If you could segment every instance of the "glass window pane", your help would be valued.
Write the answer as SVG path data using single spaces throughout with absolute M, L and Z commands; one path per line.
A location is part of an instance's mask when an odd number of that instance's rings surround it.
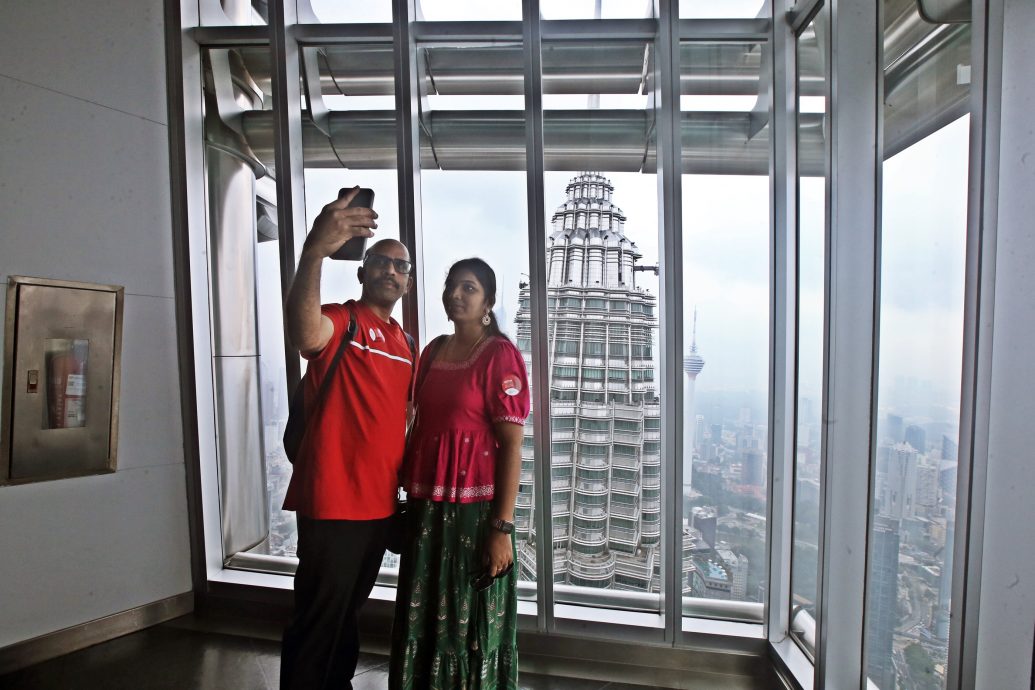
M 771 4 L 765 0 L 679 0 L 679 18 L 742 18 L 769 17 L 771 13 Z
M 659 432 L 643 432 L 643 419 L 659 417 L 658 398 L 652 382 L 630 379 L 630 372 L 651 370 L 657 366 L 646 347 L 629 358 L 634 346 L 655 342 L 657 320 L 645 317 L 642 310 L 632 318 L 628 310 L 608 313 L 603 308 L 620 296 L 622 305 L 656 303 L 657 280 L 653 273 L 633 271 L 635 267 L 649 264 L 641 254 L 656 262 L 657 225 L 656 184 L 652 177 L 636 173 L 546 172 L 547 218 L 553 222 L 548 241 L 548 291 L 560 305 L 547 314 L 551 359 L 582 374 L 570 384 L 556 377 L 550 382 L 555 441 L 564 431 L 556 426 L 556 419 L 578 419 L 577 442 L 569 449 L 554 447 L 551 475 L 556 479 L 572 473 L 576 481 L 553 493 L 555 597 L 562 604 L 568 587 L 623 590 L 657 594 L 660 577 L 660 449 L 644 447 L 649 433 L 657 440 Z M 631 605 L 636 608 L 657 610 L 657 598 L 644 597 Z M 659 469 L 650 479 L 643 476 L 647 467 Z M 585 221 L 571 217 L 586 209 Z M 635 211 L 635 227 L 625 225 Z
M 483 21 L 487 20 L 500 21 L 508 20 L 515 21 L 520 21 L 522 17 L 522 5 L 521 0 L 494 0 L 490 2 L 482 2 L 478 0 L 417 0 L 418 10 L 418 16 L 427 21 Z
M 250 0 L 201 0 L 198 4 L 200 15 L 201 24 L 205 26 L 237 26 L 264 25 L 268 24 L 269 14 L 269 6 L 266 2 L 253 4 Z
M 964 272 L 969 141 L 969 117 L 965 117 L 929 135 L 885 162 L 883 186 L 879 372 L 876 466 L 870 554 L 866 672 L 879 688 L 909 687 L 944 688 L 951 589 L 962 342 Z
M 396 166 L 393 58 L 390 44 L 350 44 L 313 47 L 320 93 L 303 102 L 303 137 L 306 227 L 295 229 L 296 251 L 324 205 L 337 198 L 340 189 L 360 186 L 374 189 L 374 207 L 379 215 L 375 239 L 398 238 L 398 211 Z M 289 395 L 286 388 L 283 337 L 283 297 L 280 292 L 279 242 L 259 243 L 256 255 L 256 291 L 260 307 L 259 328 L 267 482 L 270 516 L 270 539 L 251 552 L 279 556 L 294 556 L 297 542 L 295 513 L 280 510 L 291 474 L 281 439 L 288 412 Z M 322 302 L 342 302 L 360 297 L 361 287 L 355 277 L 359 262 L 326 260 L 322 269 L 321 294 Z M 245 128 L 256 133 L 248 138 L 253 150 L 272 172 L 274 164 L 272 140 L 260 135 L 263 130 L 258 119 L 245 121 Z M 257 193 L 276 232 L 276 208 L 273 179 L 267 178 L 256 185 Z M 269 88 L 268 54 L 249 49 L 243 51 L 246 63 L 255 66 L 255 73 L 266 76 L 258 82 Z M 316 124 L 310 114 L 325 109 L 326 119 Z M 385 566 L 395 566 L 397 557 L 386 553 Z M 401 310 L 398 306 L 393 316 L 401 320 Z
M 421 195 L 424 251 L 418 266 L 418 279 L 423 281 L 424 297 L 422 312 L 428 341 L 440 334 L 454 332 L 441 303 L 446 272 L 454 262 L 474 256 L 484 259 L 496 272 L 497 300 L 494 310 L 499 327 L 523 352 L 530 381 L 533 375 L 531 357 L 531 326 L 529 310 L 526 180 L 525 170 L 522 51 L 520 45 L 438 44 L 419 47 L 422 60 L 433 73 L 426 82 L 430 93 L 436 94 L 425 101 L 427 109 L 421 112 L 422 152 Z M 534 428 L 531 414 L 525 424 L 519 489 L 514 512 L 519 598 L 535 600 L 535 504 Z M 566 430 L 557 440 L 574 439 L 575 419 L 558 420 Z M 572 367 L 554 373 L 575 383 L 579 372 Z M 506 118 L 497 117 L 501 111 L 509 111 Z M 507 78 L 496 78 L 505 71 Z
M 969 154 L 969 99 L 970 25 L 939 26 L 917 21 L 916 8 L 886 2 L 884 139 L 885 149 L 882 185 L 878 373 L 875 463 L 867 593 L 865 670 L 870 682 L 880 688 L 945 688 L 952 576 L 962 351 Z M 896 59 L 907 51 L 915 60 Z
M 328 112 L 325 131 L 303 114 L 304 169 L 306 224 L 307 233 L 324 205 L 337 198 L 341 190 L 358 186 L 373 189 L 375 196 L 373 206 L 378 214 L 375 236 L 367 240 L 366 247 L 381 239 L 399 239 L 397 164 L 393 53 L 391 43 L 330 45 L 305 49 L 313 51 L 319 74 L 320 99 Z M 321 298 L 323 302 L 343 302 L 361 297 L 362 288 L 357 279 L 358 260 L 325 260 L 321 276 Z M 386 551 L 382 565 L 387 568 L 397 568 L 399 556 Z M 309 112 L 320 106 L 316 96 L 310 93 Z M 393 311 L 393 317 L 402 322 L 401 301 Z
M 387 23 L 392 21 L 392 2 L 388 0 L 298 0 L 300 11 L 304 9 L 304 5 L 308 3 L 319 21 L 323 23 Z
M 205 153 L 211 281 L 216 286 L 210 299 L 217 354 L 228 355 L 214 358 L 216 400 L 236 400 L 229 386 L 252 385 L 259 389 L 259 409 L 264 457 L 250 458 L 246 449 L 229 446 L 241 440 L 228 435 L 219 460 L 221 474 L 238 477 L 238 481 L 220 487 L 221 513 L 244 518 L 251 527 L 262 526 L 262 532 L 249 535 L 248 546 L 269 533 L 251 553 L 283 555 L 294 552 L 294 521 L 291 513 L 289 525 L 277 519 L 286 484 L 278 468 L 287 464 L 280 441 L 288 409 L 280 284 L 279 239 L 272 139 L 273 115 L 268 46 L 207 49 L 203 54 L 205 114 Z M 248 410 L 220 409 L 219 425 Z M 250 514 L 269 497 L 269 511 L 259 515 Z M 231 549 L 243 546 L 234 542 Z
M 544 138 L 546 165 L 547 271 L 549 308 L 547 326 L 551 364 L 576 371 L 576 378 L 550 378 L 553 453 L 551 458 L 553 535 L 552 546 L 556 601 L 561 604 L 575 601 L 573 594 L 599 592 L 601 604 L 609 604 L 602 589 L 640 593 L 616 605 L 660 612 L 661 543 L 659 431 L 644 431 L 644 419 L 659 419 L 659 404 L 654 379 L 657 327 L 658 280 L 651 267 L 657 266 L 657 184 L 652 170 L 644 167 L 644 152 L 653 160 L 653 142 L 649 134 L 653 113 L 642 78 L 644 58 L 653 55 L 653 46 L 642 42 L 586 41 L 544 43 Z M 556 422 L 565 419 L 577 420 L 574 433 Z M 652 376 L 636 378 L 636 372 L 650 371 Z
M 564 19 L 618 19 L 641 18 L 654 18 L 654 3 L 624 0 L 542 0 L 540 4 L 540 11 L 542 18 L 547 20 Z
M 683 610 L 692 616 L 694 601 L 702 598 L 762 603 L 765 578 L 770 269 L 769 136 L 766 73 L 761 71 L 766 44 L 689 42 L 681 44 L 682 178 L 685 351 L 682 355 L 684 402 L 683 511 Z
M 828 113 L 826 106 L 826 10 L 822 10 L 796 40 L 798 73 L 796 79 L 798 107 L 796 132 L 799 161 L 797 176 L 798 210 L 797 245 L 797 338 L 794 482 L 792 571 L 791 576 L 791 631 L 810 655 L 814 654 L 818 567 L 820 453 L 822 440 L 822 408 L 826 219 L 826 166 L 824 126 Z

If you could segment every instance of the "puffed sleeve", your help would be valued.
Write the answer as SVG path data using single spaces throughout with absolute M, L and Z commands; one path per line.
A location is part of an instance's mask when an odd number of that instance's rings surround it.
M 486 389 L 490 420 L 494 423 L 504 421 L 524 426 L 530 410 L 530 397 L 524 360 L 517 348 L 508 340 L 501 338 L 493 353 L 487 368 Z

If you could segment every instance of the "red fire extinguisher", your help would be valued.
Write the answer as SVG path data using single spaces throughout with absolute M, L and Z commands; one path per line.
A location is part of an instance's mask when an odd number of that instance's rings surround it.
M 49 428 L 76 428 L 86 426 L 86 369 L 88 350 L 88 340 L 62 340 L 59 347 L 46 353 L 48 382 L 48 402 L 47 407 Z

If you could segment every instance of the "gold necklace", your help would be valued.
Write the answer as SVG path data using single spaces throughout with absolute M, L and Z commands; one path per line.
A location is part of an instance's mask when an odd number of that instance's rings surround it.
M 454 361 L 463 362 L 470 360 L 475 350 L 485 339 L 487 335 L 487 330 L 483 330 L 481 335 L 468 350 L 465 358 L 456 360 Z M 451 344 L 456 343 L 455 334 L 451 336 Z

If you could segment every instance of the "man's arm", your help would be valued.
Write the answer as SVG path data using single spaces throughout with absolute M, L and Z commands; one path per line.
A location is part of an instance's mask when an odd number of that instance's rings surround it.
M 324 257 L 308 254 L 303 250 L 287 300 L 286 313 L 286 324 L 290 341 L 303 354 L 309 355 L 321 351 L 329 341 L 333 334 L 333 322 L 321 312 L 320 286 L 322 262 Z
M 359 207 L 347 208 L 348 204 L 358 192 L 358 187 L 335 201 L 325 206 L 314 222 L 312 230 L 306 239 L 286 302 L 286 326 L 289 339 L 303 354 L 315 354 L 326 346 L 334 332 L 332 321 L 321 313 L 320 281 L 323 260 L 332 254 L 348 240 L 356 236 L 369 237 L 373 236 L 372 228 L 376 228 L 376 214 L 372 209 Z

